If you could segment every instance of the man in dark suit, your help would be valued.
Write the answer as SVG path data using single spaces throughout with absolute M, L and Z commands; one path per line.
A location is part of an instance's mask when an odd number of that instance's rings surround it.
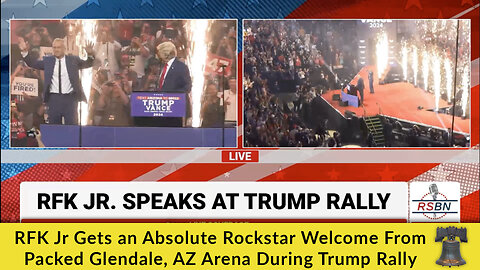
M 160 43 L 157 47 L 157 56 L 163 63 L 158 84 L 158 91 L 161 92 L 186 93 L 190 92 L 192 84 L 190 75 L 189 70 L 186 64 L 181 61 L 177 59 L 176 54 L 177 54 L 175 45 L 171 42 L 167 42 Z
M 157 85 L 157 91 L 167 93 L 185 93 L 187 98 L 186 107 L 186 115 L 188 118 L 190 111 L 190 103 L 188 99 L 188 94 L 191 91 L 192 83 L 189 70 L 186 64 L 176 58 L 177 54 L 175 45 L 171 42 L 167 41 L 162 43 L 157 46 L 157 57 L 163 62 Z M 183 126 L 182 122 L 182 118 L 176 117 L 160 118 L 159 125 L 162 126 L 168 126 L 179 127 Z
M 50 124 L 62 124 L 62 116 L 63 118 L 63 123 L 67 125 L 73 125 L 78 124 L 78 117 L 77 112 L 78 102 L 86 100 L 82 87 L 79 75 L 79 70 L 91 67 L 94 59 L 93 54 L 93 44 L 89 43 L 85 49 L 88 55 L 87 60 L 81 60 L 78 56 L 70 55 L 65 55 L 65 42 L 61 39 L 55 39 L 52 44 L 53 52 L 53 56 L 46 56 L 39 60 L 35 59 L 28 51 L 29 45 L 20 39 L 19 46 L 22 52 L 22 56 L 29 67 L 36 69 L 44 70 L 44 92 L 43 97 L 44 101 L 48 106 L 48 120 Z
M 368 77 L 369 83 L 370 93 L 374 94 L 372 93 L 374 93 L 374 87 L 373 85 L 374 81 L 374 77 L 373 77 L 374 75 L 372 71 L 370 71 L 372 70 L 368 71 Z
M 361 103 L 363 106 L 364 98 L 364 90 L 365 86 L 364 85 L 364 81 L 362 77 L 359 77 L 357 83 L 357 85 L 356 86 L 360 94 Z

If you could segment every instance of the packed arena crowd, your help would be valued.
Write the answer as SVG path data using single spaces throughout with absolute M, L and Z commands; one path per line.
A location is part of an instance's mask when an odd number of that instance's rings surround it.
M 366 64 L 365 59 L 380 59 L 375 50 L 387 50 L 386 67 L 379 84 L 407 81 L 431 93 L 436 101 L 436 107 L 428 108 L 436 113 L 445 113 L 468 118 L 468 76 L 469 27 L 460 24 L 457 49 L 457 29 L 455 21 L 420 20 L 415 22 L 399 21 L 402 31 L 394 30 L 399 39 L 396 48 L 390 46 L 388 38 L 383 47 L 374 44 L 380 37 L 374 33 L 386 33 L 374 28 L 361 32 L 365 27 L 361 21 L 349 21 L 287 20 L 283 21 L 247 20 L 244 25 L 244 115 L 245 147 L 290 147 L 389 146 L 428 146 L 463 145 L 468 138 L 464 136 L 453 142 L 451 131 L 430 126 L 411 125 L 397 120 L 384 120 L 378 133 L 366 125 L 360 126 L 345 114 L 343 123 L 335 117 L 330 116 L 320 96 L 331 90 L 342 89 L 354 89 L 346 93 L 358 97 L 358 106 L 363 106 L 365 85 L 368 79 L 369 94 L 373 96 L 374 72 L 368 69 L 368 76 L 360 77 L 359 72 Z M 439 97 L 449 101 L 449 108 L 439 108 Z M 457 79 L 455 90 L 453 81 L 455 71 Z M 369 55 L 365 56 L 365 47 L 369 47 Z M 393 123 L 403 123 L 405 129 L 398 124 L 393 128 Z M 342 99 L 341 106 L 347 106 Z M 357 59 L 363 59 L 361 63 L 357 63 Z M 401 79 L 391 80 L 394 76 Z
M 306 21 L 245 21 L 244 30 L 244 73 L 245 81 L 244 86 L 245 146 L 316 147 L 331 146 L 342 146 L 339 133 L 328 126 L 328 120 L 325 116 L 312 114 L 312 102 L 325 91 L 338 88 L 342 80 L 352 76 L 357 70 L 356 57 L 351 49 L 356 39 L 355 34 L 351 29 L 348 21 L 337 23 Z M 344 38 L 345 33 L 352 34 L 348 40 Z M 332 130 L 331 135 L 327 130 Z

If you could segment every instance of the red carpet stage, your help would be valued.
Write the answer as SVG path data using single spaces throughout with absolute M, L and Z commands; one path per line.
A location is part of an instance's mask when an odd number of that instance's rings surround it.
M 374 82 L 374 94 L 370 93 L 368 81 L 368 70 L 373 67 L 365 67 L 358 73 L 364 80 L 365 84 L 364 95 L 364 107 L 340 106 L 340 102 L 332 99 L 334 94 L 340 94 L 340 90 L 329 91 L 321 96 L 322 98 L 344 116 L 347 110 L 355 112 L 358 117 L 369 116 L 380 114 L 416 123 L 443 128 L 451 127 L 452 116 L 447 114 L 437 113 L 427 110 L 435 108 L 435 100 L 434 95 L 412 85 L 404 82 L 379 85 L 376 78 Z M 456 132 L 470 133 L 470 119 L 461 119 L 461 117 L 455 117 L 455 124 L 454 128 Z M 449 106 L 445 100 L 440 99 L 439 107 L 441 108 Z M 351 82 L 356 85 L 358 79 L 355 79 Z M 424 108 L 419 110 L 419 106 Z

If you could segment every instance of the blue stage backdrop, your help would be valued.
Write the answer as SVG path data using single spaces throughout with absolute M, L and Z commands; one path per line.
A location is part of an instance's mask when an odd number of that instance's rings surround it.
M 42 139 L 46 147 L 223 147 L 235 147 L 236 143 L 236 128 L 225 128 L 222 141 L 222 128 L 178 128 L 138 127 L 112 127 L 82 126 L 80 131 L 80 126 L 54 125 L 43 125 L 41 128 L 43 134 Z

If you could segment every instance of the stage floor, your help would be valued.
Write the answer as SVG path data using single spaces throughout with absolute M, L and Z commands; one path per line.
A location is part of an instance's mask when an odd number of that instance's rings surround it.
M 333 90 L 327 92 L 321 96 L 326 101 L 339 112 L 344 115 L 347 110 L 354 112 L 358 117 L 369 116 L 380 114 L 408 121 L 445 129 L 452 126 L 452 115 L 437 113 L 427 110 L 435 108 L 435 99 L 433 94 L 426 92 L 422 88 L 417 88 L 412 84 L 403 82 L 381 85 L 375 80 L 374 85 L 375 94 L 371 94 L 368 83 L 368 69 L 373 67 L 365 67 L 358 73 L 364 80 L 365 84 L 364 97 L 364 107 L 340 106 L 339 101 L 333 100 L 333 94 L 340 94 L 340 90 Z M 455 131 L 470 134 L 470 119 L 463 119 L 460 117 L 455 117 Z M 440 98 L 439 108 L 449 107 L 447 102 Z M 356 84 L 356 78 L 351 83 Z M 419 110 L 419 106 L 424 108 Z

